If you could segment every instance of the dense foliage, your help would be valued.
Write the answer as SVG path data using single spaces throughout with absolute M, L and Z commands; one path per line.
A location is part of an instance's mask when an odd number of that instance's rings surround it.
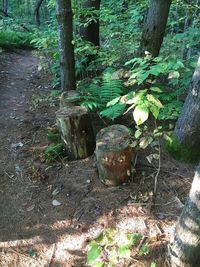
M 96 110 L 99 114 L 112 120 L 128 112 L 133 111 L 133 118 L 138 126 L 153 118 L 160 122 L 165 121 L 171 128 L 171 122 L 177 119 L 180 113 L 186 93 L 200 49 L 200 32 L 199 28 L 200 22 L 200 8 L 197 1 L 188 1 L 180 0 L 172 1 L 165 37 L 159 57 L 153 58 L 148 53 L 143 57 L 138 56 L 143 26 L 149 4 L 147 0 L 138 1 L 132 0 L 127 1 L 121 0 L 101 1 L 100 13 L 93 8 L 83 8 L 84 0 L 78 1 L 73 0 L 72 4 L 74 16 L 74 44 L 75 50 L 76 72 L 78 83 L 78 89 L 81 93 L 80 104 L 92 110 Z M 52 86 L 59 90 L 60 82 L 59 70 L 58 27 L 56 17 L 56 0 L 43 1 L 40 10 L 40 28 L 36 24 L 35 11 L 36 5 L 35 1 L 23 1 L 19 6 L 19 0 L 8 4 L 8 16 L 2 13 L 0 20 L 0 47 L 29 45 L 38 49 L 47 63 L 41 62 L 40 69 L 45 68 L 52 73 Z M 96 21 L 99 16 L 100 23 L 100 48 L 82 39 L 80 32 L 81 27 L 86 27 L 92 21 Z M 87 64 L 88 57 L 92 60 Z

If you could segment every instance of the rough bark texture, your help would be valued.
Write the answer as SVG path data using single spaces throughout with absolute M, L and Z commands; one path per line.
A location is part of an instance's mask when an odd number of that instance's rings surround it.
M 197 168 L 192 185 L 189 196 L 176 227 L 175 232 L 173 244 L 170 246 L 170 250 L 171 262 L 172 267 L 200 267 L 200 164 Z
M 196 147 L 200 146 L 200 56 L 199 58 L 196 69 L 194 73 L 189 91 L 188 95 L 186 99 L 180 116 L 176 124 L 175 130 L 174 133 L 180 143 L 189 147 Z
M 38 0 L 37 5 L 36 3 L 35 14 L 36 22 L 39 27 L 40 25 L 40 8 L 42 4 L 42 2 L 45 0 Z
M 140 51 L 139 53 L 143 56 L 145 52 L 146 51 L 147 51 L 152 54 L 153 58 L 159 55 L 160 49 L 162 44 L 166 26 L 170 8 L 171 2 L 171 0 L 150 0 L 150 4 L 146 20 L 144 26 L 142 38 L 141 43 Z
M 131 141 L 130 134 L 128 128 L 122 125 L 114 125 L 103 129 L 97 134 L 96 141 L 96 154 L 97 164 L 99 176 L 102 182 L 107 185 L 117 185 L 126 182 L 131 177 L 132 171 L 132 165 L 133 151 L 130 145 L 130 139 Z
M 58 127 L 61 133 L 62 138 L 66 146 L 67 153 L 70 160 L 82 159 L 92 155 L 95 149 L 95 139 L 89 116 L 87 111 L 85 108 L 77 106 L 65 107 L 60 109 L 56 114 L 56 118 Z
M 80 30 L 80 34 L 83 39 L 83 40 L 88 41 L 95 45 L 95 46 L 99 46 L 100 45 L 99 36 L 99 19 L 98 16 L 94 22 L 94 20 L 89 23 L 86 27 L 82 26 Z M 88 9 L 100 10 L 100 0 L 86 0 L 83 4 L 83 8 L 86 9 L 90 8 Z M 82 17 L 82 22 L 87 21 L 87 15 L 86 17 Z
M 71 5 L 71 0 L 57 0 L 57 13 L 59 32 L 60 59 L 61 79 L 61 86 L 62 90 L 68 91 L 69 90 L 74 90 L 76 89 L 75 68 L 74 51 L 73 40 L 73 17 Z

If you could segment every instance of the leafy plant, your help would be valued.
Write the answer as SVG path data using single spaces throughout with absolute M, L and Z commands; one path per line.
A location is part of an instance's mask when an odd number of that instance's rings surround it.
M 124 234 L 117 231 L 113 229 L 107 229 L 101 233 L 98 237 L 89 244 L 87 255 L 87 265 L 94 267 L 104 266 L 106 263 L 106 266 L 114 266 L 119 263 L 121 259 L 127 259 L 130 257 L 132 249 L 136 249 L 137 251 L 137 246 L 143 237 L 141 234 Z M 143 244 L 136 254 L 140 255 L 140 256 L 149 254 L 149 248 L 147 244 Z
M 64 149 L 64 144 L 62 143 L 56 143 L 58 144 L 54 144 L 50 145 L 45 149 L 44 154 L 45 161 L 48 163 L 51 163 L 57 160 L 57 159 L 61 159 L 63 157 Z

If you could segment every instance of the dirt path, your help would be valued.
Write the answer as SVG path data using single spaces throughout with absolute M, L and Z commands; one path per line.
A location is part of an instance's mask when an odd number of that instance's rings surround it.
M 149 243 L 152 248 L 150 258 L 156 262 L 158 267 L 163 265 L 162 253 L 168 241 L 181 206 L 177 204 L 177 199 L 184 201 L 188 191 L 192 174 L 191 170 L 188 166 L 177 163 L 168 158 L 163 159 L 165 163 L 161 173 L 157 205 L 153 215 L 144 205 L 138 205 L 146 200 L 143 194 L 152 191 L 154 169 L 138 166 L 138 173 L 133 183 L 120 187 L 108 188 L 101 184 L 97 176 L 93 157 L 78 162 L 59 162 L 50 166 L 45 165 L 41 158 L 41 153 L 33 153 L 32 146 L 40 148 L 48 144 L 46 137 L 48 126 L 54 123 L 54 114 L 55 108 L 50 108 L 48 104 L 43 104 L 34 110 L 30 112 L 31 95 L 46 94 L 50 87 L 49 83 L 37 72 L 37 58 L 33 57 L 31 52 L 24 51 L 17 53 L 0 53 L 0 216 L 0 267 L 40 267 L 79 267 L 86 266 L 86 250 L 88 242 L 98 235 L 103 229 L 114 228 L 126 232 L 139 232 L 147 236 L 151 240 L 156 236 L 157 240 Z M 149 257 L 133 261 L 132 266 L 149 266 Z M 56 207 L 51 204 L 55 199 L 62 204 Z M 60 188 L 58 195 L 52 195 L 53 190 Z M 134 195 L 137 203 L 130 205 L 131 200 L 133 203 Z M 121 263 L 120 267 L 127 266 L 127 262 Z

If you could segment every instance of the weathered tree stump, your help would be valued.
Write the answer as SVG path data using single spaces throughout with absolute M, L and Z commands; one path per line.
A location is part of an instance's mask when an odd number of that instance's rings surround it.
M 69 159 L 72 160 L 78 159 L 82 159 L 92 155 L 95 149 L 95 139 L 92 127 L 88 113 L 86 108 L 78 106 L 70 106 L 61 108 L 56 114 L 56 117 L 58 128 L 61 134 L 61 136 L 65 144 Z
M 132 173 L 132 166 L 133 150 L 130 145 L 131 141 L 130 133 L 128 128 L 122 125 L 116 124 L 103 129 L 97 134 L 96 141 L 96 151 L 97 165 L 99 176 L 102 182 L 107 185 L 118 185 L 123 183 L 127 181 L 131 177 Z

